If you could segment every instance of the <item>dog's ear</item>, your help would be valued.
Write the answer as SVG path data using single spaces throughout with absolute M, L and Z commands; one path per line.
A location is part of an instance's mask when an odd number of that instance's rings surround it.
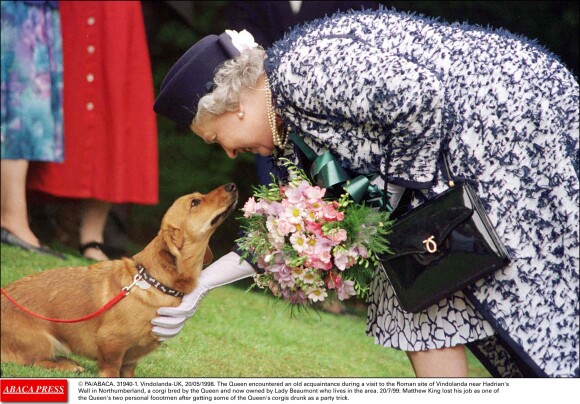
M 209 246 L 206 249 L 204 256 L 203 263 L 203 265 L 207 265 L 211 263 L 213 259 L 213 254 Z
M 183 246 L 184 239 L 182 230 L 171 226 L 168 226 L 162 230 L 162 237 L 165 244 L 167 248 L 173 256 L 178 257 L 180 256 L 180 252 Z

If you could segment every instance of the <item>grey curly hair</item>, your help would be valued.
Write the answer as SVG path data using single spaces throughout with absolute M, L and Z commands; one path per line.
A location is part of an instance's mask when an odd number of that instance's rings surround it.
M 242 51 L 241 54 L 235 58 L 225 62 L 217 69 L 214 79 L 214 90 L 200 99 L 196 116 L 191 124 L 196 125 L 211 117 L 220 115 L 227 111 L 234 111 L 238 109 L 242 89 L 253 87 L 262 73 L 264 73 L 264 61 L 267 55 L 262 47 Z

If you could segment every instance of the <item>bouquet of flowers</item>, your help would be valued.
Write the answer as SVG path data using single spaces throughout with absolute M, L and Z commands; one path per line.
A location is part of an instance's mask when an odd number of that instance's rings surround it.
M 245 235 L 237 240 L 243 259 L 249 259 L 265 272 L 255 275 L 255 286 L 264 289 L 268 288 L 274 295 L 294 304 L 306 305 L 324 300 L 334 291 L 339 300 L 344 300 L 356 295 L 366 300 L 376 263 L 375 254 L 389 252 L 385 236 L 389 231 L 389 213 L 376 210 L 363 204 L 355 204 L 345 191 L 337 200 L 324 199 L 327 189 L 312 185 L 305 173 L 289 161 L 285 160 L 291 179 L 287 184 L 274 184 L 255 188 L 254 196 L 250 198 L 242 209 L 244 213 L 242 228 Z

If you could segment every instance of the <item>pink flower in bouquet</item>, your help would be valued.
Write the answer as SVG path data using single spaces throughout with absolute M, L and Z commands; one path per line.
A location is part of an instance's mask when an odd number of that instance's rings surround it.
M 310 186 L 304 190 L 304 195 L 307 200 L 309 204 L 320 204 L 320 203 L 326 192 L 326 189 L 318 187 L 319 186 Z
M 283 274 L 277 279 L 282 289 L 289 289 L 295 286 L 295 279 L 293 278 L 291 274 Z
M 328 289 L 337 289 L 342 283 L 342 278 L 337 274 L 332 273 L 334 272 L 329 272 L 327 277 L 326 280 L 326 285 Z
M 348 281 L 342 281 L 338 288 L 337 289 L 337 296 L 339 300 L 344 300 L 348 299 L 352 296 L 356 296 L 356 292 L 354 288 L 354 281 L 346 280 Z
M 281 234 L 278 230 L 275 217 L 269 215 L 266 221 L 266 226 L 268 230 L 268 238 L 273 247 L 279 250 L 282 249 L 285 244 L 284 234 Z
M 257 203 L 256 214 L 265 215 L 265 214 L 270 215 L 279 215 L 279 212 L 284 209 L 283 208 L 280 203 L 274 201 L 274 202 L 269 203 L 265 201 L 262 200 Z
M 320 216 L 320 211 L 321 213 L 325 204 L 324 201 L 320 200 L 314 200 L 316 201 L 309 202 L 308 205 L 309 210 L 313 213 L 313 215 L 317 220 Z
M 330 253 L 324 253 L 318 256 L 312 256 L 306 261 L 306 265 L 310 267 L 327 271 L 331 269 L 332 265 Z
M 257 204 L 254 197 L 250 197 L 245 204 L 242 209 L 243 213 L 244 211 L 244 216 L 247 218 L 255 214 L 257 208 Z
M 334 262 L 336 266 L 339 270 L 344 271 L 349 263 L 349 257 L 347 252 L 339 249 L 340 250 L 335 251 L 334 254 Z
M 363 245 L 358 245 L 356 248 L 356 252 L 360 257 L 365 258 L 365 259 L 369 257 L 368 249 Z
M 342 271 L 346 270 L 355 264 L 357 259 L 360 255 L 358 252 L 358 248 L 355 247 L 345 251 L 345 250 L 338 248 L 333 251 L 335 265 Z
M 270 203 L 265 202 L 261 201 L 262 202 L 266 205 L 265 212 L 266 213 L 270 215 L 279 216 L 280 216 L 283 211 L 284 211 L 285 207 L 283 204 L 277 201 L 273 201 Z
M 344 212 L 343 212 L 339 210 L 339 205 L 337 201 L 332 201 L 333 205 L 337 211 L 337 220 L 339 221 L 343 221 L 344 219 Z
M 296 227 L 285 218 L 283 217 L 276 221 L 277 229 L 280 234 L 285 236 L 294 231 Z
M 290 204 L 300 204 L 304 202 L 304 195 L 307 190 L 312 187 L 310 185 L 307 181 L 301 181 L 299 185 L 295 188 L 291 187 L 287 187 L 284 192 L 287 199 Z
M 309 231 L 315 235 L 319 237 L 323 236 L 322 230 L 322 226 L 320 224 L 313 221 L 309 221 L 305 222 L 305 227 L 307 231 Z
M 278 202 L 269 203 L 262 200 L 256 202 L 254 197 L 250 197 L 242 209 L 244 216 L 248 218 L 253 215 L 276 214 L 280 211 L 281 208 Z
M 306 265 L 317 269 L 321 269 L 327 271 L 332 268 L 332 258 L 331 251 L 333 243 L 328 239 L 322 236 L 315 236 L 310 240 L 315 242 L 312 248 L 307 250 L 308 258 Z
M 332 204 L 325 204 L 323 207 L 322 212 L 323 218 L 327 221 L 342 221 L 344 218 L 344 214 L 336 209 L 334 205 Z
M 301 290 L 292 291 L 288 289 L 284 289 L 282 292 L 282 297 L 286 300 L 293 304 L 302 304 L 307 303 L 308 299 L 304 292 Z
M 341 228 L 336 228 L 338 229 L 332 229 L 326 236 L 335 243 L 339 244 L 342 242 L 347 240 L 347 234 L 346 230 Z
M 314 247 L 314 255 L 318 256 L 322 256 L 326 253 L 330 253 L 331 250 L 334 244 L 331 240 L 326 237 L 325 238 L 323 235 L 319 235 L 315 237 L 316 243 Z
M 274 278 L 279 284 L 282 289 L 288 288 L 292 288 L 295 284 L 295 280 L 292 274 L 291 270 L 287 265 L 283 264 L 276 264 L 267 268 L 274 276 Z
M 277 274 L 281 271 L 286 267 L 285 263 L 281 262 L 282 263 L 274 262 L 275 263 L 270 262 L 266 265 L 266 269 L 270 272 L 276 274 Z

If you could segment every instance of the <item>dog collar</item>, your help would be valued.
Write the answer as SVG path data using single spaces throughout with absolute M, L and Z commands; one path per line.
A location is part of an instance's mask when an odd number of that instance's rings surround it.
M 145 281 L 152 286 L 164 293 L 176 297 L 184 297 L 185 293 L 178 291 L 163 284 L 157 280 L 147 273 L 145 267 L 138 263 L 135 264 L 138 270 L 138 273 L 143 279 Z

